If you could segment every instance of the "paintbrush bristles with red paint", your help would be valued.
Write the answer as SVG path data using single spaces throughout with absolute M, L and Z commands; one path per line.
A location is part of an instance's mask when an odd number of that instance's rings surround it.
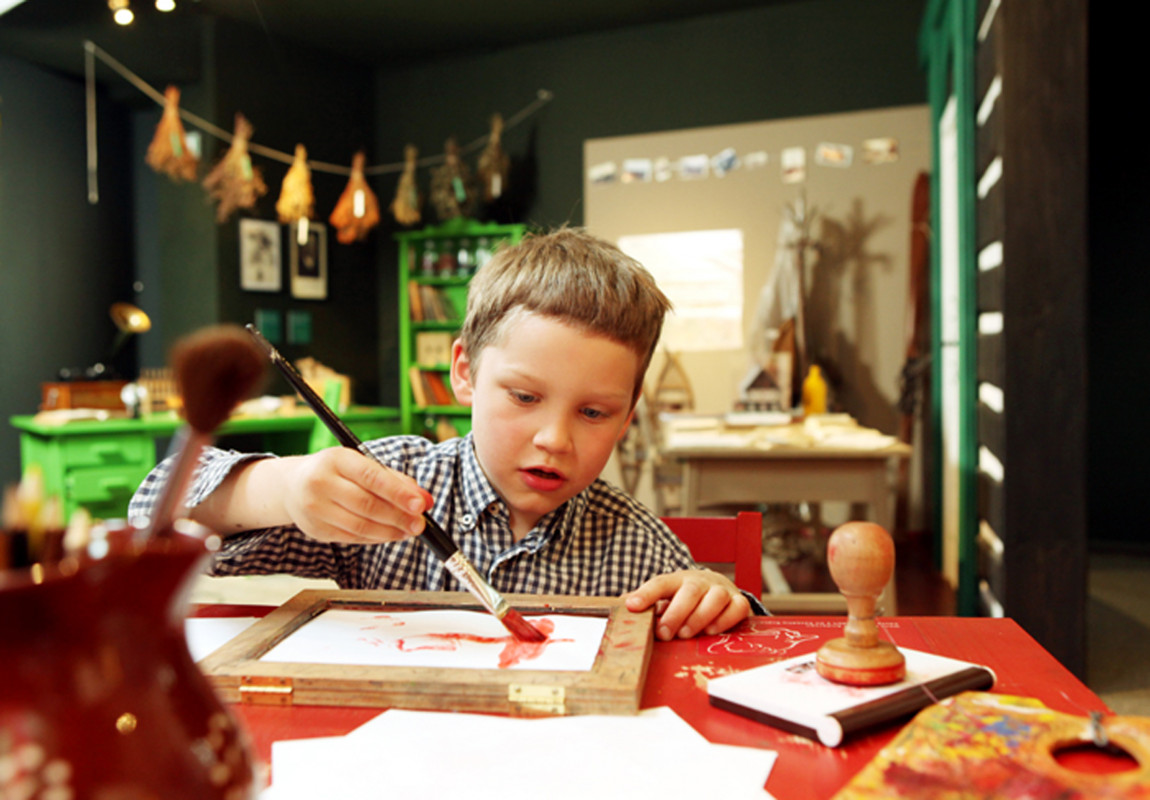
M 215 430 L 225 421 L 238 403 L 254 394 L 261 387 L 266 371 L 266 359 L 242 328 L 234 325 L 220 325 L 203 329 L 178 341 L 172 350 L 170 361 L 183 401 L 186 424 L 172 444 L 176 457 L 143 535 L 165 535 L 182 509 L 185 491 L 203 448 L 212 442 Z
M 541 642 L 546 640 L 546 635 L 528 621 L 513 608 L 508 608 L 501 620 L 506 629 L 514 635 L 518 640 Z

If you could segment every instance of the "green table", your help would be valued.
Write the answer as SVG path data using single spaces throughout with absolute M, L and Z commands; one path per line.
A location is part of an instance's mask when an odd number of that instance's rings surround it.
M 43 471 L 46 494 L 61 496 L 67 518 L 78 507 L 85 507 L 93 517 L 105 519 L 124 517 L 131 494 L 158 461 L 158 442 L 170 438 L 183 424 L 173 413 L 166 413 L 135 419 L 120 418 L 45 423 L 30 415 L 10 417 L 11 424 L 20 431 L 22 471 L 37 463 Z M 221 445 L 246 449 L 258 449 L 285 455 L 309 453 L 337 443 L 312 412 L 302 407 L 294 413 L 263 416 L 236 416 L 226 422 L 216 431 Z M 340 416 L 363 441 L 401 432 L 399 409 L 380 407 L 353 407 Z

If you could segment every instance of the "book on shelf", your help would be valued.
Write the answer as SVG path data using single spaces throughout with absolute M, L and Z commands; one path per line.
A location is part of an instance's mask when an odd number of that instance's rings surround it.
M 900 651 L 906 657 L 906 678 L 896 683 L 884 686 L 847 686 L 829 681 L 816 672 L 814 652 L 709 680 L 707 689 L 711 705 L 820 742 L 829 747 L 836 747 L 850 735 L 908 716 L 943 698 L 970 690 L 987 690 L 995 684 L 995 675 L 989 668 L 974 663 L 904 648 Z
M 417 406 L 448 406 L 456 404 L 454 396 L 442 374 L 437 372 L 421 370 L 417 365 L 412 365 L 409 369 L 409 380 L 413 397 Z
M 422 374 L 429 390 L 429 395 L 432 400 L 434 405 L 446 406 L 455 404 L 455 400 L 451 391 L 448 387 L 441 374 L 437 372 L 423 372 Z
M 424 312 L 422 302 L 422 295 L 418 284 L 413 280 L 409 280 L 407 286 L 411 320 L 415 322 L 420 322 L 424 320 Z
M 422 366 L 439 366 L 450 363 L 453 338 L 452 334 L 444 331 L 420 331 L 415 334 L 415 344 L 416 362 Z
M 422 309 L 421 321 L 439 322 L 457 319 L 454 308 L 446 295 L 436 287 L 424 284 L 418 284 L 417 289 L 419 296 L 419 303 Z
M 412 365 L 409 369 L 409 381 L 413 398 L 417 406 L 427 406 L 431 404 L 428 402 L 429 394 L 423 378 L 423 373 L 416 365 Z

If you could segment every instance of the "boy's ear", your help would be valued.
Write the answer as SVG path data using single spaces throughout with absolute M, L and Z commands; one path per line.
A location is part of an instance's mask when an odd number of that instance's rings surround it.
M 453 394 L 460 405 L 471 406 L 474 389 L 473 382 L 474 365 L 462 345 L 460 340 L 456 340 L 453 344 L 450 376 Z

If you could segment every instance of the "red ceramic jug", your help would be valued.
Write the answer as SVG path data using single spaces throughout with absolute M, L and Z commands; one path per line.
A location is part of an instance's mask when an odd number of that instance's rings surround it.
M 187 648 L 183 629 L 188 587 L 208 553 L 203 538 L 175 533 L 141 542 L 132 529 L 126 528 L 108 535 L 106 555 L 66 559 L 48 568 L 0 571 L 0 797 L 117 800 L 185 799 L 238 800 L 254 797 L 257 791 L 246 735 L 194 663 Z

